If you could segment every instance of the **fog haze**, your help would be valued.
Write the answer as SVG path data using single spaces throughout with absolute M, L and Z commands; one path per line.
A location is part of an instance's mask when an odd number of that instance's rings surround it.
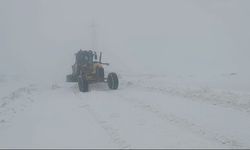
M 95 0 L 35 0 L 0 0 L 0 60 L 1 74 L 16 74 L 50 78 L 57 78 L 64 79 L 66 74 L 71 72 L 71 66 L 74 62 L 74 53 L 81 49 L 92 49 L 93 47 L 91 24 L 96 23 L 96 43 L 94 49 L 103 52 L 104 60 L 111 63 L 110 69 L 127 72 L 139 72 L 161 74 L 196 74 L 205 75 L 214 73 L 219 74 L 235 72 L 240 73 L 247 73 L 247 67 L 250 62 L 249 57 L 249 39 L 250 33 L 249 29 L 250 24 L 249 17 L 250 13 L 248 7 L 250 2 L 242 0 L 237 1 L 225 0 L 212 1 L 210 0 L 205 1 L 163 0 Z
M 250 0 L 245 0 L 0 0 L 0 148 L 32 148 L 104 148 L 111 149 L 160 148 L 237 149 L 250 148 L 250 72 L 249 68 L 250 44 Z M 75 62 L 75 54 L 81 49 L 102 52 L 102 62 L 110 63 L 110 66 L 101 66 L 85 68 L 86 63 L 77 63 L 72 74 L 72 66 Z M 86 62 L 86 57 L 79 61 Z M 88 71 L 95 68 L 94 72 Z

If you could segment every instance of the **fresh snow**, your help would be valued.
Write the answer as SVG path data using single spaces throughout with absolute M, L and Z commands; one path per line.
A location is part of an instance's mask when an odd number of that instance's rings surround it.
M 120 0 L 0 0 L 0 148 L 151 148 L 250 148 L 250 50 L 250 16 L 250 0 Z M 117 72 L 120 84 L 118 90 L 109 90 L 106 83 L 99 83 L 90 85 L 90 91 L 86 93 L 80 93 L 77 84 L 64 82 L 66 75 L 71 73 L 76 51 L 81 50 L 94 50 L 103 54 L 102 61 L 111 64 L 105 70 L 105 75 L 110 72 Z
M 120 82 L 119 90 L 111 91 L 104 82 L 90 85 L 91 90 L 87 93 L 82 93 L 78 91 L 77 83 L 55 82 L 55 83 L 24 82 L 20 79 L 7 79 L 2 77 L 0 107 L 0 147 L 3 148 L 167 148 L 249 148 L 250 130 L 249 131 L 250 119 L 249 93 L 244 92 L 238 93 L 228 89 L 212 90 L 207 86 L 195 84 L 188 86 L 188 79 L 185 84 L 184 78 L 175 78 L 175 80 L 169 76 L 164 76 L 137 74 L 119 74 Z

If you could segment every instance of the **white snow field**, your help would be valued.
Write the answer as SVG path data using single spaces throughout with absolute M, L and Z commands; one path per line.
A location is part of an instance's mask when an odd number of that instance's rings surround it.
M 250 148 L 250 29 L 250 0 L 0 0 L 0 148 L 138 148 Z M 112 64 L 105 68 L 105 73 L 116 72 L 119 77 L 119 90 L 110 90 L 105 82 L 90 85 L 90 91 L 86 93 L 79 92 L 77 83 L 69 83 L 65 82 L 66 75 L 72 73 L 71 66 L 75 61 L 75 53 L 81 49 L 103 52 L 103 61 Z
M 89 92 L 83 93 L 79 92 L 77 83 L 58 82 L 52 83 L 26 82 L 13 76 L 8 78 L 1 76 L 0 118 L 0 147 L 3 148 L 250 148 L 250 93 L 235 91 L 228 89 L 210 89 L 211 86 L 192 81 L 192 86 L 181 77 L 171 77 L 166 75 L 128 74 L 124 73 L 119 75 L 120 81 L 120 86 L 118 90 L 109 90 L 106 83 L 91 84 Z M 187 79 L 195 77 L 187 77 Z

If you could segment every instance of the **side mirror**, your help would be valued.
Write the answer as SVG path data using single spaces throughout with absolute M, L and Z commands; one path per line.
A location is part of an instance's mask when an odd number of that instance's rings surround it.
M 95 53 L 94 57 L 96 61 L 97 59 L 97 55 Z

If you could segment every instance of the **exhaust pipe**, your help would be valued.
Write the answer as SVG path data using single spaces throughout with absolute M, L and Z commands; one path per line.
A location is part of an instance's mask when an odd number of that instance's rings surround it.
M 100 52 L 99 59 L 99 63 L 101 63 L 102 56 L 102 52 Z

